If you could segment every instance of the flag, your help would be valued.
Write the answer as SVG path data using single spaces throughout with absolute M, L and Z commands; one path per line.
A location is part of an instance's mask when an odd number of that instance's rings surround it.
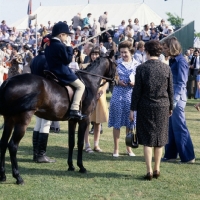
M 27 12 L 27 16 L 28 15 L 32 14 L 32 0 L 29 0 Z
M 32 13 L 32 0 L 29 0 L 27 12 L 27 15 L 31 15 Z M 30 27 L 31 23 L 31 21 L 32 20 L 28 19 L 28 27 Z

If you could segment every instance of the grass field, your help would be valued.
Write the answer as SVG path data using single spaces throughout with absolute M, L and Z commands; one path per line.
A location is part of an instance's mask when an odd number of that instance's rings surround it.
M 59 199 L 68 200 L 101 200 L 152 199 L 193 200 L 200 199 L 200 113 L 196 111 L 193 106 L 198 100 L 188 100 L 186 111 L 187 124 L 191 134 L 194 145 L 196 157 L 196 164 L 162 163 L 161 166 L 161 175 L 158 180 L 148 181 L 144 181 L 142 178 L 146 171 L 143 154 L 143 150 L 142 146 L 135 150 L 136 157 L 130 157 L 125 154 L 126 150 L 124 141 L 125 135 L 125 129 L 122 128 L 120 142 L 120 152 L 121 156 L 117 158 L 112 157 L 113 146 L 112 129 L 107 127 L 107 124 L 103 124 L 104 130 L 100 140 L 100 145 L 103 150 L 103 153 L 95 153 L 91 154 L 83 153 L 84 166 L 88 169 L 88 174 L 80 174 L 76 165 L 77 147 L 74 151 L 74 163 L 76 168 L 76 172 L 68 172 L 67 167 L 68 145 L 67 122 L 61 122 L 61 131 L 59 134 L 51 133 L 49 139 L 47 152 L 48 156 L 56 158 L 56 163 L 48 164 L 39 164 L 32 162 L 32 143 L 31 141 L 33 128 L 35 121 L 34 117 L 28 128 L 25 136 L 22 140 L 18 152 L 18 161 L 20 172 L 25 182 L 23 186 L 16 185 L 15 180 L 12 175 L 8 151 L 6 155 L 6 169 L 7 181 L 0 185 L 0 200 L 27 200 L 31 199 L 38 200 L 55 200 Z M 93 139 L 91 134 L 90 137 L 91 144 L 93 144 Z M 2 117 L 0 117 L 0 123 L 2 123 Z

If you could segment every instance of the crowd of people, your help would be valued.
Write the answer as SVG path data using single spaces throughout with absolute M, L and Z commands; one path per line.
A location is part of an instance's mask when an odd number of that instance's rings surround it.
M 18 31 L 15 27 L 11 28 L 7 26 L 4 19 L 0 27 L 0 40 L 3 44 L 0 53 L 0 60 L 1 74 L 1 84 L 3 81 L 3 75 L 7 73 L 12 67 L 7 66 L 8 61 L 14 59 L 17 55 L 21 55 L 23 61 L 19 67 L 20 73 L 33 73 L 37 75 L 41 75 L 33 69 L 34 62 L 39 59 L 46 59 L 47 68 L 55 74 L 61 81 L 64 85 L 69 84 L 73 85 L 76 89 L 75 95 L 70 110 L 70 117 L 85 117 L 79 110 L 79 105 L 85 86 L 76 76 L 74 71 L 85 68 L 108 51 L 114 50 L 114 57 L 117 62 L 117 71 L 108 114 L 108 108 L 106 100 L 106 95 L 107 85 L 99 89 L 97 106 L 90 119 L 93 125 L 91 132 L 87 127 L 85 135 L 85 150 L 87 153 L 102 152 L 99 143 L 101 131 L 102 133 L 101 123 L 108 122 L 108 126 L 113 128 L 113 136 L 114 144 L 112 157 L 119 158 L 119 144 L 120 130 L 122 126 L 126 127 L 127 134 L 135 122 L 138 135 L 139 143 L 144 146 L 144 153 L 147 169 L 147 173 L 145 179 L 150 180 L 154 177 L 160 176 L 160 163 L 162 155 L 162 147 L 165 146 L 165 153 L 162 161 L 169 161 L 177 159 L 178 154 L 182 163 L 195 163 L 195 157 L 192 141 L 185 121 L 184 110 L 186 103 L 186 85 L 189 72 L 193 75 L 197 75 L 200 66 L 199 51 L 191 48 L 183 56 L 181 53 L 181 46 L 175 37 L 167 38 L 162 45 L 159 41 L 173 32 L 173 28 L 165 23 L 162 18 L 160 25 L 157 26 L 153 23 L 144 25 L 142 29 L 137 18 L 133 20 L 129 19 L 127 24 L 123 19 L 119 26 L 108 29 L 107 23 L 109 22 L 108 12 L 104 12 L 98 19 L 93 19 L 93 23 L 91 22 L 92 14 L 88 13 L 86 17 L 82 18 L 80 13 L 73 17 L 71 25 L 67 25 L 67 21 L 55 23 L 52 27 L 50 20 L 47 26 L 41 25 L 37 31 L 35 27 L 31 26 L 24 31 Z M 33 135 L 33 160 L 39 162 L 56 162 L 45 156 L 50 125 L 50 121 L 41 122 L 38 118 Z M 92 148 L 89 139 L 89 132 L 94 134 L 94 148 Z M 131 148 L 127 146 L 126 150 L 127 156 L 136 156 Z M 153 170 L 151 162 L 152 158 L 152 147 L 154 151 L 155 164 Z M 91 37 L 91 41 L 87 40 Z

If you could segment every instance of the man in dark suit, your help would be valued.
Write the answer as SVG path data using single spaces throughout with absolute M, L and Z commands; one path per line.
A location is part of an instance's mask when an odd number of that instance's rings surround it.
M 116 43 L 113 41 L 111 36 L 108 37 L 108 43 L 107 41 L 104 45 L 107 50 L 114 50 L 114 53 L 118 52 L 117 51 Z
M 190 63 L 190 75 L 195 76 L 197 75 L 200 67 L 200 60 L 199 51 L 200 50 L 196 49 L 195 50 Z

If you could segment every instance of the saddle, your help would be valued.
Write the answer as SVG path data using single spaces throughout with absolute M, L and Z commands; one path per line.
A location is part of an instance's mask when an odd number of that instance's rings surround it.
M 73 86 L 69 85 L 64 85 L 56 76 L 56 75 L 51 72 L 47 70 L 45 70 L 43 71 L 46 77 L 47 78 L 54 81 L 58 84 L 66 89 L 70 102 L 70 103 L 72 102 L 75 91 L 75 88 Z

